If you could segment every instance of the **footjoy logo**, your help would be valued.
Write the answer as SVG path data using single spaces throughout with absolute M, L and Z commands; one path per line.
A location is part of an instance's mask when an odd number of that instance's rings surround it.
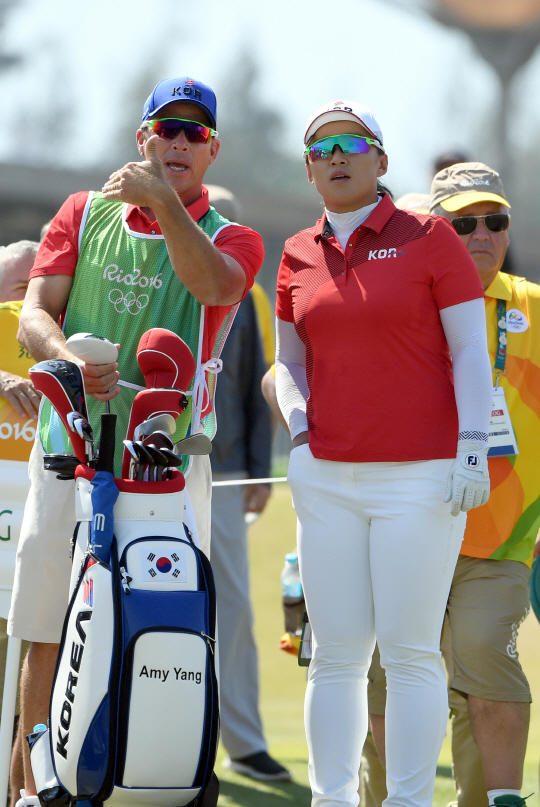
M 390 249 L 370 250 L 368 260 L 373 260 L 389 258 L 394 258 L 398 257 L 398 253 L 396 248 L 388 248 Z M 405 250 L 400 250 L 399 255 L 405 254 Z
M 468 467 L 472 468 L 476 468 L 479 466 L 480 462 L 478 455 L 471 453 L 472 454 L 468 454 L 465 458 L 465 463 Z
M 58 740 L 56 746 L 57 753 L 67 760 L 67 744 L 69 740 L 69 732 L 72 716 L 72 709 L 75 699 L 75 687 L 77 686 L 82 657 L 86 640 L 86 633 L 83 628 L 82 623 L 88 621 L 92 618 L 92 611 L 84 610 L 77 614 L 75 626 L 81 641 L 80 643 L 72 642 L 70 661 L 70 666 L 65 693 L 65 698 L 60 715 L 60 724 L 65 734 L 58 727 Z

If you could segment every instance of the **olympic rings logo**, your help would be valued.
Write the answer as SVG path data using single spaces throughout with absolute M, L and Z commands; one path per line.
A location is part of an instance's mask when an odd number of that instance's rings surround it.
M 146 307 L 149 301 L 149 296 L 145 294 L 137 296 L 131 291 L 125 294 L 119 289 L 112 289 L 109 294 L 109 300 L 114 306 L 118 313 L 122 313 L 127 312 L 134 316 L 140 313 L 141 310 Z

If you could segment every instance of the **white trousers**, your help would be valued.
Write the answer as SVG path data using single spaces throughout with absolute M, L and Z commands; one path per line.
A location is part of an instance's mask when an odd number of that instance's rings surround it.
M 445 732 L 448 706 L 445 674 L 439 646 L 446 603 L 465 528 L 465 513 L 453 518 L 443 499 L 451 459 L 408 463 L 340 463 L 314 459 L 307 444 L 292 450 L 288 477 L 299 522 L 299 561 L 307 608 L 313 632 L 314 648 L 306 693 L 305 718 L 310 760 L 309 771 L 314 807 L 356 807 L 360 758 L 368 728 L 367 675 L 376 637 L 387 677 L 386 746 L 388 796 L 384 807 L 431 807 L 437 763 Z

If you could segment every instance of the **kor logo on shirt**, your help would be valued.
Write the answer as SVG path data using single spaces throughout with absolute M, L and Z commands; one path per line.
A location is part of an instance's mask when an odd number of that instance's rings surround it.
M 404 254 L 407 250 L 403 249 L 398 252 L 396 248 L 388 248 L 390 249 L 370 250 L 368 260 L 381 260 L 387 258 L 396 258 Z

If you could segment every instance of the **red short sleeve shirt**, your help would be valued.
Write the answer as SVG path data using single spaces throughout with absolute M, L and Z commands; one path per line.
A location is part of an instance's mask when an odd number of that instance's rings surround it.
M 386 195 L 364 223 L 350 237 L 344 253 L 324 216 L 315 227 L 301 232 L 287 241 L 278 275 L 277 318 L 293 323 L 306 348 L 306 373 L 310 392 L 307 407 L 310 447 L 315 458 L 353 462 L 412 461 L 455 457 L 458 433 L 458 423 L 449 352 L 439 314 L 439 310 L 484 296 L 478 272 L 464 244 L 445 219 L 397 209 Z
M 78 242 L 81 223 L 88 196 L 88 191 L 73 194 L 66 200 L 53 220 L 39 250 L 30 275 L 31 279 L 35 277 L 62 274 L 75 275 L 78 258 Z M 264 259 L 264 249 L 261 236 L 250 228 L 239 225 L 233 225 L 224 229 L 216 238 L 215 245 L 219 251 L 232 257 L 241 265 L 246 275 L 245 298 L 251 287 Z M 221 325 L 232 306 L 212 306 L 206 308 L 205 325 L 205 335 L 202 360 L 206 362 L 210 358 L 215 339 Z M 128 204 L 127 221 L 131 229 L 137 232 L 154 235 L 162 233 L 158 223 L 149 219 L 141 208 Z M 195 221 L 201 219 L 209 210 L 208 190 L 203 186 L 202 196 L 186 208 Z

